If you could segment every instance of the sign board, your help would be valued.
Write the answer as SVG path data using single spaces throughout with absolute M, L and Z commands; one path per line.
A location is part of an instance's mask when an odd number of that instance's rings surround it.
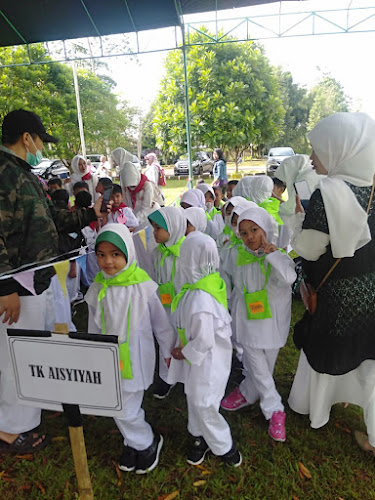
M 12 330 L 8 329 L 8 342 L 13 369 L 17 396 L 20 404 L 51 410 L 62 411 L 62 403 L 75 404 L 79 405 L 81 413 L 105 416 L 119 416 L 122 407 L 121 386 L 121 379 L 119 363 L 118 344 L 100 341 L 74 339 L 67 336 L 53 334 L 47 338 L 33 336 L 33 332 L 28 336 L 25 330 L 25 336 L 20 336 L 19 330 L 17 336 L 12 336 Z

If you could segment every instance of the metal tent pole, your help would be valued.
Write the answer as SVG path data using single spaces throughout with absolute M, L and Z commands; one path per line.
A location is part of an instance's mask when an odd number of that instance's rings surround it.
M 82 155 L 86 158 L 86 150 L 84 134 L 82 116 L 81 112 L 80 99 L 78 83 L 76 67 L 76 63 L 74 62 L 72 63 L 73 69 L 73 76 L 75 92 L 77 109 L 80 138 L 82 151 Z
M 189 173 L 189 178 L 188 185 L 189 189 L 193 189 L 193 172 L 192 161 L 191 142 L 190 119 L 189 101 L 188 88 L 187 60 L 187 51 L 185 41 L 185 28 L 183 24 L 181 26 L 183 43 L 182 48 L 183 55 L 184 73 L 184 80 L 185 102 L 185 110 L 186 126 L 187 146 L 187 150 Z

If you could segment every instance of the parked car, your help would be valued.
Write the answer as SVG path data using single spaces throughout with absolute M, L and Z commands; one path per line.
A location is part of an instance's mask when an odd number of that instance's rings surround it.
M 59 177 L 60 179 L 64 179 L 68 178 L 70 174 L 69 170 L 60 159 L 51 160 L 43 158 L 40 164 L 35 167 L 32 167 L 32 172 L 42 178 L 48 180 L 54 177 Z
M 99 167 L 100 163 L 100 159 L 102 155 L 100 154 L 88 154 L 90 155 L 86 155 L 86 159 L 89 160 L 90 160 L 92 166 L 96 169 Z
M 195 158 L 192 163 L 193 171 L 193 175 L 201 175 L 207 173 L 212 176 L 213 167 L 214 165 L 214 161 L 209 154 L 203 151 L 200 151 L 193 154 L 193 158 Z M 187 154 L 183 154 L 177 161 L 174 166 L 174 175 L 188 175 L 189 173 Z
M 270 149 L 268 153 L 267 161 L 266 162 L 266 166 L 267 174 L 272 176 L 278 167 L 284 159 L 296 155 L 291 147 L 276 147 Z

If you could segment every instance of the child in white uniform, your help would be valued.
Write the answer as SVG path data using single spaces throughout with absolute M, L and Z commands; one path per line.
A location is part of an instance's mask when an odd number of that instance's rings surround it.
M 237 388 L 221 402 L 221 407 L 227 410 L 234 411 L 260 400 L 260 407 L 265 417 L 269 422 L 269 434 L 274 440 L 282 442 L 286 440 L 284 407 L 273 378 L 273 372 L 279 349 L 285 345 L 289 331 L 291 314 L 291 286 L 296 278 L 293 261 L 272 243 L 276 224 L 274 220 L 264 209 L 258 207 L 245 210 L 238 218 L 238 229 L 244 245 L 239 247 L 234 278 L 234 292 L 235 298 L 232 302 L 232 313 L 236 322 L 236 339 L 243 349 L 242 358 L 245 378 Z
M 185 216 L 187 220 L 187 226 L 185 235 L 186 237 L 191 233 L 195 231 L 199 231 L 203 233 L 205 232 L 207 225 L 207 220 L 205 212 L 203 209 L 196 207 L 190 207 L 185 210 Z
M 175 295 L 175 290 L 173 280 L 175 273 L 176 266 L 180 253 L 180 247 L 185 238 L 186 226 L 186 219 L 183 208 L 170 206 L 161 208 L 150 214 L 148 218 L 153 227 L 155 240 L 158 245 L 152 252 L 152 258 L 154 266 L 154 273 L 159 289 L 159 297 L 168 315 L 170 315 L 172 301 Z M 160 379 L 157 383 L 152 395 L 158 399 L 163 399 L 169 395 L 171 387 L 167 382 L 168 368 L 164 361 L 163 356 L 159 356 L 159 375 Z
M 213 188 L 208 185 L 204 183 L 202 183 L 197 186 L 197 189 L 201 190 L 205 197 L 205 203 L 206 209 L 207 219 L 212 221 L 217 230 L 218 234 L 222 232 L 224 228 L 224 221 L 222 216 L 221 209 L 216 208 L 215 205 L 216 196 Z
M 200 189 L 196 188 L 197 189 L 191 189 L 184 192 L 181 198 L 180 206 L 184 209 L 191 207 L 196 207 L 204 209 L 206 211 L 205 199 L 205 195 L 203 193 Z M 211 220 L 207 219 L 207 224 L 206 228 L 205 233 L 212 237 L 215 241 L 219 233 L 217 228 Z
M 144 392 L 152 383 L 155 365 L 154 333 L 165 359 L 170 358 L 170 353 L 174 343 L 175 334 L 157 295 L 157 286 L 149 277 L 146 272 L 137 267 L 134 245 L 128 228 L 121 224 L 108 224 L 99 231 L 95 248 L 99 266 L 101 270 L 90 287 L 85 297 L 89 310 L 89 325 L 88 329 L 90 333 L 107 333 L 119 336 L 122 385 L 123 408 L 121 417 L 114 419 L 124 438 L 124 450 L 118 466 L 125 471 L 134 471 L 138 474 L 143 474 L 152 470 L 157 466 L 163 439 L 160 434 L 154 433 L 150 425 L 146 422 L 142 404 Z
M 188 409 L 188 430 L 194 439 L 194 444 L 188 454 L 188 463 L 195 465 L 202 463 L 209 449 L 227 464 L 238 467 L 243 459 L 234 445 L 228 424 L 219 412 L 220 400 L 224 394 L 230 371 L 232 355 L 230 317 L 227 311 L 225 284 L 216 271 L 220 262 L 214 240 L 195 230 L 186 239 L 182 245 L 176 278 L 176 288 L 181 290 L 174 300 L 172 306 L 172 321 L 177 328 L 179 337 L 172 352 L 172 358 L 167 381 L 171 383 L 180 382 L 184 383 Z
M 112 191 L 112 199 L 113 203 L 111 212 L 108 215 L 108 223 L 118 223 L 125 224 L 129 229 L 133 230 L 139 226 L 139 223 L 132 210 L 128 207 L 127 207 L 123 201 L 123 195 L 121 186 L 114 184 Z

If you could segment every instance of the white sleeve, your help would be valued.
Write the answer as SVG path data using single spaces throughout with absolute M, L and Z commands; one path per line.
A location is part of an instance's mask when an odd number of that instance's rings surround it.
M 156 292 L 149 300 L 148 303 L 152 329 L 164 358 L 170 358 L 172 349 L 174 348 L 176 335 L 166 312 Z
M 88 333 L 99 334 L 103 333 L 102 332 L 100 328 L 99 328 L 97 324 L 94 320 L 95 315 L 94 313 L 94 309 L 92 306 L 88 305 Z M 99 307 L 99 304 L 96 306 Z
M 273 270 L 276 271 L 278 280 L 286 284 L 292 285 L 295 281 L 297 277 L 295 270 L 295 265 L 294 261 L 280 251 L 278 250 L 267 255 L 265 261 L 271 264 Z
M 123 213 L 127 220 L 126 222 L 126 226 L 129 227 L 138 227 L 139 225 L 139 223 L 133 212 L 130 208 L 127 207 L 122 209 L 123 211 Z
M 313 229 L 302 229 L 305 214 L 296 214 L 291 221 L 292 222 L 290 226 L 294 232 L 291 241 L 291 246 L 296 253 L 303 258 L 309 261 L 317 261 L 321 255 L 323 255 L 326 251 L 330 241 L 329 235 L 320 231 Z
M 192 316 L 189 326 L 189 340 L 185 347 L 182 349 L 182 353 L 189 362 L 194 365 L 201 365 L 208 353 L 215 345 L 215 336 L 214 331 L 213 316 L 208 313 L 200 313 Z

